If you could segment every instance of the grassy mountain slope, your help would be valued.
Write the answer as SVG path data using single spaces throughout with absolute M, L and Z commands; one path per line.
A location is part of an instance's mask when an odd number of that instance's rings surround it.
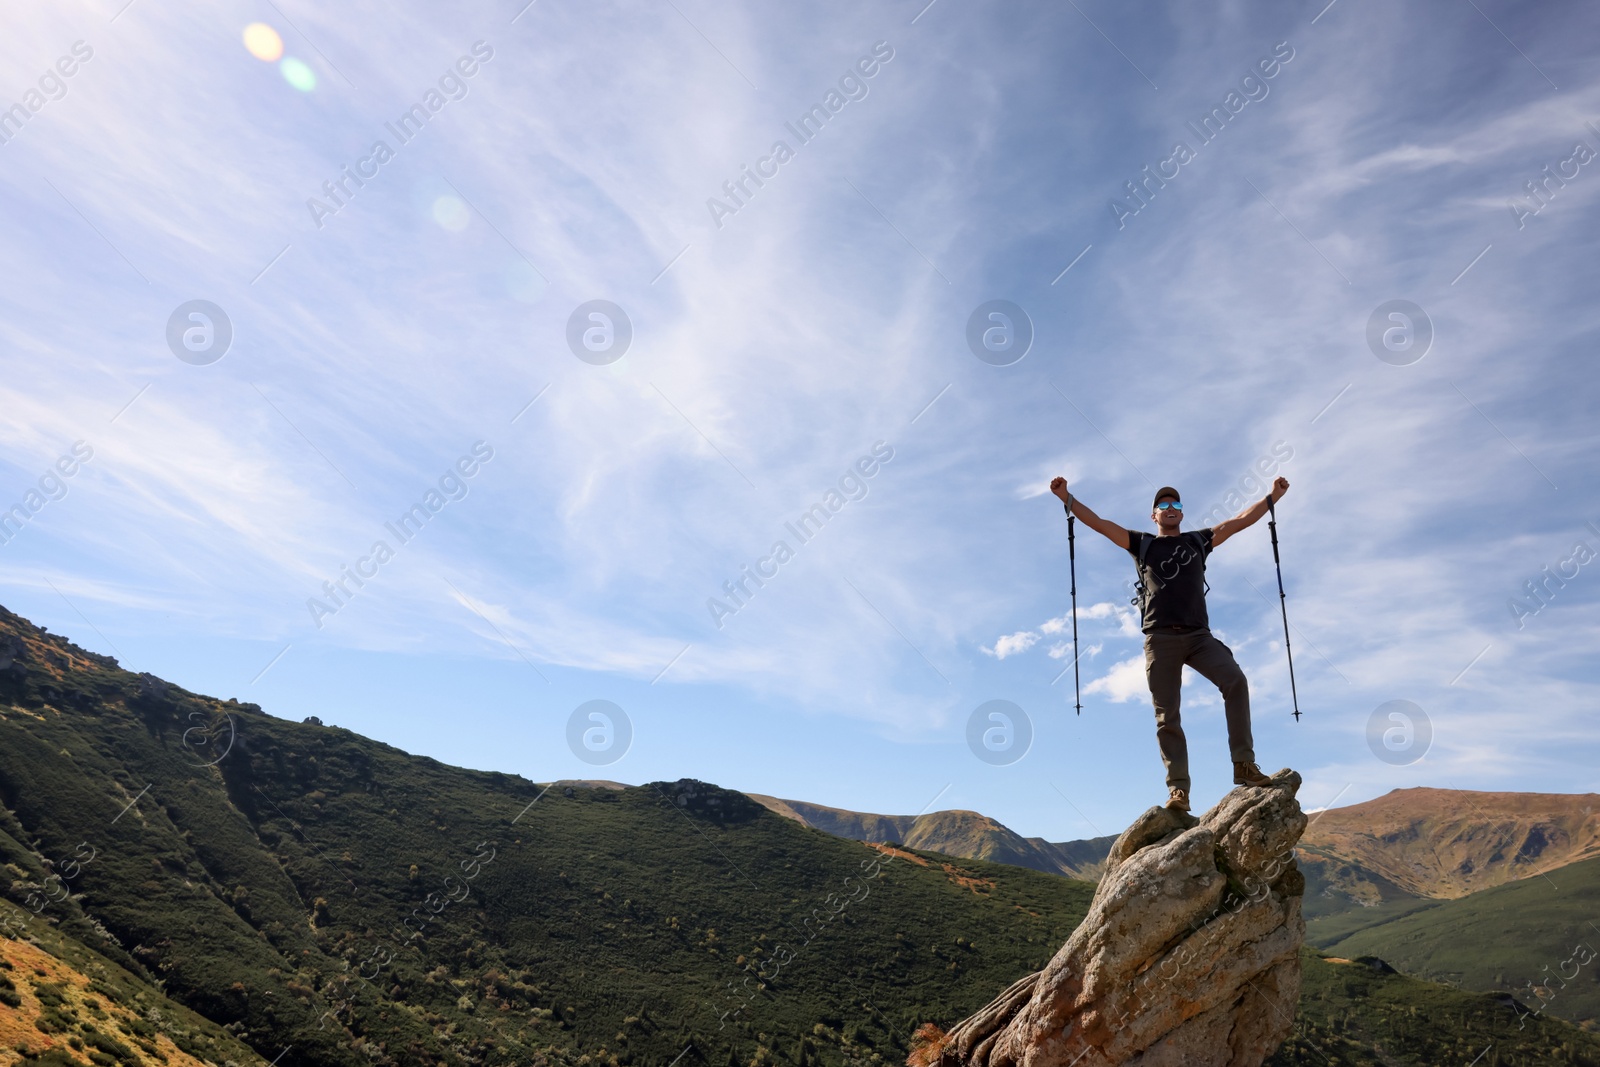
M 621 788 L 560 784 L 547 790 L 517 777 L 451 768 L 335 728 L 273 720 L 251 705 L 204 698 L 115 666 L 0 610 L 0 859 L 7 872 L 4 895 L 126 970 L 132 999 L 164 991 L 267 1057 L 308 1065 L 445 1064 L 551 1067 L 877 1067 L 902 1062 L 915 1024 L 961 1019 L 1052 954 L 1083 916 L 1092 885 L 1016 867 L 844 840 L 773 814 L 743 795 L 690 781 Z M 1566 1042 L 1579 1063 L 1600 1064 L 1595 1039 L 1547 1017 L 1514 1034 L 1515 1016 L 1489 998 L 1391 976 L 1312 979 L 1335 964 L 1309 963 L 1303 1039 L 1280 1063 L 1452 1062 L 1463 1043 L 1494 1036 L 1511 1063 L 1534 1063 Z M 1398 1024 L 1418 1059 L 1382 1059 L 1369 1048 Z M 210 1062 L 249 1059 L 205 1046 Z M 1399 1020 L 1398 1011 L 1419 1002 L 1428 1010 Z
M 857 812 L 809 802 L 788 800 L 752 793 L 749 797 L 778 814 L 832 835 L 858 841 L 901 842 L 919 817 L 887 815 Z
M 1444 901 L 1348 931 L 1325 921 L 1308 923 L 1308 938 L 1323 949 L 1343 955 L 1376 954 L 1407 973 L 1446 981 L 1468 989 L 1510 992 L 1535 1008 L 1593 1029 L 1600 1024 L 1600 920 L 1600 859 L 1591 859 L 1557 869 L 1547 875 L 1505 884 L 1456 900 Z M 1573 952 L 1581 944 L 1588 950 Z
M 1360 916 L 1381 911 L 1386 915 L 1432 904 L 1431 899 L 1402 890 L 1392 882 L 1363 866 L 1321 846 L 1302 842 L 1297 851 L 1297 861 L 1306 879 L 1304 912 L 1308 920 L 1343 915 L 1358 923 L 1364 921 Z
M 1400 900 L 1393 900 L 1368 907 L 1352 907 L 1341 910 L 1331 909 L 1322 914 L 1313 914 L 1307 909 L 1307 942 L 1323 947 L 1327 947 L 1358 931 L 1387 923 L 1401 916 L 1439 906 L 1446 902 L 1408 897 Z M 1307 890 L 1309 896 L 1311 886 L 1309 878 Z
M 201 1066 L 207 1062 L 259 1067 L 267 1062 L 216 1024 L 169 1000 L 158 990 L 61 931 L 30 910 L 0 900 L 0 1001 L 0 1067 L 21 1063 L 86 1066 L 103 1064 Z
M 1600 855 L 1600 794 L 1499 793 L 1427 788 L 1395 790 L 1371 801 L 1321 812 L 1314 818 L 1300 847 L 1309 881 L 1314 877 L 1320 887 L 1362 905 L 1407 898 L 1453 899 Z
M 968 810 L 950 810 L 915 816 L 901 816 L 861 813 L 803 801 L 788 800 L 752 793 L 750 797 L 780 815 L 831 834 L 853 840 L 903 843 L 911 847 L 963 858 L 982 859 L 1080 879 L 1096 880 L 1116 835 L 1080 841 L 1053 843 L 1040 838 L 1024 838 L 990 817 Z
M 1559 1064 L 1600 1065 L 1600 1039 L 1552 1018 L 1532 1016 L 1508 997 L 1468 993 L 1394 972 L 1379 961 L 1322 958 L 1310 948 L 1302 951 L 1303 975 L 1301 1003 L 1292 1037 L 1267 1062 L 1267 1067 L 1355 1067 L 1362 1064 L 1389 1067 L 1547 1067 Z
M 899 1059 L 913 1019 L 960 1014 L 1049 957 L 1083 915 L 1092 886 L 1016 868 L 902 852 L 894 857 L 780 819 L 741 795 L 688 782 L 625 789 L 541 788 L 517 777 L 453 769 L 334 728 L 291 723 L 134 675 L 8 615 L 0 624 L 0 844 L 18 903 L 44 893 L 48 911 L 87 940 L 98 922 L 128 949 L 105 948 L 117 961 L 265 1051 L 292 1045 L 300 1063 L 524 1063 L 541 1055 L 558 1062 L 667 1063 L 694 1042 L 694 1061 L 796 1059 L 802 1037 L 824 1065 Z

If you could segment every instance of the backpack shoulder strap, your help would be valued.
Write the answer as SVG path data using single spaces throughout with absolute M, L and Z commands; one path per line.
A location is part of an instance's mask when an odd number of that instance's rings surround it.
M 1137 553 L 1135 590 L 1129 604 L 1138 609 L 1142 617 L 1144 612 L 1148 589 L 1145 577 L 1145 560 L 1154 538 L 1150 533 L 1130 531 L 1131 536 L 1139 538 Z
M 1200 535 L 1199 531 L 1186 531 L 1185 535 L 1195 547 L 1201 566 L 1203 589 L 1203 595 L 1209 593 L 1209 583 L 1206 573 L 1205 561 L 1206 557 L 1206 546 L 1204 540 Z

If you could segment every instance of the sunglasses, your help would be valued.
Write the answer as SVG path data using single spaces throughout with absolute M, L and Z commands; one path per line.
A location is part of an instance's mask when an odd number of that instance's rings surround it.
M 1172 501 L 1168 501 L 1155 504 L 1155 510 L 1164 511 L 1169 509 L 1176 510 L 1180 512 L 1183 510 L 1183 506 L 1180 502 Z

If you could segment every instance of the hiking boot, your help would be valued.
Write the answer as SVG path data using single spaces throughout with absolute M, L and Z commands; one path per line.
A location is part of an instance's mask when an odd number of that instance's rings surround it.
M 1272 785 L 1272 779 L 1261 771 L 1255 762 L 1236 762 L 1233 764 L 1234 770 L 1234 780 L 1235 784 L 1258 787 Z
M 1172 810 L 1187 812 L 1190 810 L 1190 803 L 1187 791 L 1181 788 L 1173 787 L 1170 791 L 1169 799 L 1165 807 Z

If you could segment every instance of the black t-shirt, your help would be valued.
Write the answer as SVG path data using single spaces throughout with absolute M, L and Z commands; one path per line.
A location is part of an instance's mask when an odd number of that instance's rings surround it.
M 1204 559 L 1212 551 L 1213 529 L 1205 528 L 1165 537 L 1141 532 L 1130 532 L 1129 551 L 1137 563 L 1141 539 L 1149 539 L 1142 575 L 1147 590 L 1141 630 L 1147 634 L 1157 630 L 1167 631 L 1174 627 L 1186 629 L 1209 629 L 1204 594 Z

